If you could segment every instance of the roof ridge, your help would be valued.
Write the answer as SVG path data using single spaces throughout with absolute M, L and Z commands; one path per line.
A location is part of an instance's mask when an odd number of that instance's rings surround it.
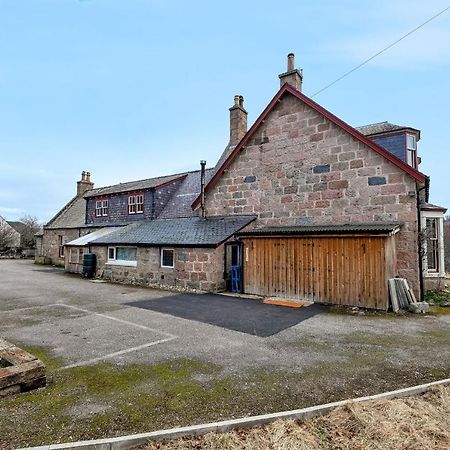
M 208 182 L 205 187 L 205 192 L 208 192 L 222 174 L 224 170 L 228 167 L 253 134 L 254 134 L 271 110 L 276 106 L 278 102 L 285 93 L 289 93 L 325 117 L 336 125 L 386 159 L 420 182 L 424 183 L 426 175 L 410 166 L 371 140 L 359 131 L 304 94 L 294 88 L 285 82 L 278 91 L 237 145 Z M 200 200 L 200 196 L 198 196 L 191 205 L 194 210 L 198 205 Z
M 70 200 L 47 222 L 44 226 L 45 227 L 49 226 L 53 222 L 59 217 L 80 197 L 77 196 L 75 196 Z
M 87 193 L 91 193 L 101 189 L 112 188 L 110 187 L 120 186 L 128 184 L 148 181 L 153 180 L 157 180 L 162 178 L 175 177 L 186 175 L 193 173 L 200 172 L 201 168 L 196 170 L 186 171 L 173 174 L 163 175 L 141 179 L 122 182 L 104 186 L 100 186 L 92 189 L 88 191 L 85 192 Z M 214 170 L 214 167 L 209 167 L 211 168 L 206 168 L 207 172 L 209 170 Z

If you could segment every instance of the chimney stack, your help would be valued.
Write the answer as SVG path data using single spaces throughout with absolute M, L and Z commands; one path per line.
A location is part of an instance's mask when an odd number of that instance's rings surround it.
M 244 108 L 244 100 L 243 96 L 235 95 L 234 98 L 234 105 L 229 109 L 230 113 L 230 137 L 229 146 L 236 146 L 246 133 L 247 131 L 247 112 Z
M 82 197 L 86 191 L 93 189 L 94 185 L 90 178 L 91 175 L 90 172 L 83 171 L 81 174 L 81 180 L 77 182 L 77 197 Z
M 201 200 L 201 215 L 202 219 L 206 219 L 205 198 L 205 181 L 206 171 L 205 166 L 206 168 L 206 161 L 202 160 L 200 161 L 201 169 L 201 194 L 200 192 Z
M 303 75 L 302 71 L 295 68 L 295 56 L 293 53 L 289 53 L 287 57 L 287 71 L 279 75 L 280 83 L 281 88 L 286 82 L 293 87 L 301 92 L 302 88 Z

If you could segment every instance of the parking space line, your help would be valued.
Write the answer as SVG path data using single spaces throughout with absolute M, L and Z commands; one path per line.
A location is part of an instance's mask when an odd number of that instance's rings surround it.
M 54 304 L 54 306 L 58 305 L 59 306 L 61 305 L 70 308 L 81 311 L 86 313 L 95 315 L 115 321 L 132 326 L 143 329 L 147 330 L 170 337 L 174 338 L 178 336 L 159 330 L 155 329 L 139 324 L 125 320 L 101 313 L 99 313 L 78 307 L 61 303 Z
M 178 336 L 159 330 L 112 316 L 106 314 L 100 313 L 64 303 L 52 303 L 54 304 L 32 306 L 28 307 L 11 310 L 6 311 L 9 312 L 13 312 L 39 308 L 60 306 L 80 311 L 90 315 L 94 315 L 130 326 L 149 331 L 166 336 L 165 338 L 150 342 L 144 344 L 108 354 L 98 357 L 64 366 L 57 370 L 62 370 L 84 366 L 95 363 L 100 361 L 140 350 L 171 341 L 178 338 Z
M 87 360 L 61 367 L 57 370 L 64 370 L 72 368 L 84 366 L 98 362 L 107 359 L 125 354 L 147 348 L 156 345 L 171 341 L 178 337 L 174 336 L 168 338 L 162 339 L 145 344 L 138 346 L 126 349 L 88 360 Z

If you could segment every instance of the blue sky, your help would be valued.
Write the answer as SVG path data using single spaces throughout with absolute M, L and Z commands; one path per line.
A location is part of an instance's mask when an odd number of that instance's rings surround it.
M 196 169 L 200 159 L 206 159 L 209 166 L 214 165 L 228 140 L 228 117 L 234 94 L 243 94 L 251 125 L 279 88 L 278 74 L 284 71 L 286 55 L 291 51 L 295 52 L 297 66 L 304 69 L 304 94 L 312 94 L 448 5 L 448 1 L 287 1 L 282 2 L 230 0 L 226 2 L 142 0 L 0 0 L 0 215 L 12 220 L 27 213 L 47 222 L 73 195 L 82 170 L 89 170 L 97 186 Z M 353 126 L 386 120 L 422 129 L 419 153 L 423 159 L 420 169 L 432 177 L 431 201 L 450 208 L 449 156 L 450 52 L 450 10 L 362 68 L 313 99 Z

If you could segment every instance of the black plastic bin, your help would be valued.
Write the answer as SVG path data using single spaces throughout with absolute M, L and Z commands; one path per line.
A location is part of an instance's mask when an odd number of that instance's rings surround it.
M 82 273 L 83 277 L 91 278 L 94 277 L 96 270 L 96 254 L 92 253 L 85 253 L 83 256 L 83 269 Z

